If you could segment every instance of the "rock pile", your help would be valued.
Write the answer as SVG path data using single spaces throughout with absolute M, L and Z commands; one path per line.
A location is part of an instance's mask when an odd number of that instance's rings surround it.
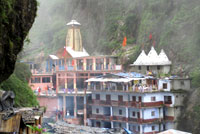
M 76 125 L 72 124 L 68 124 L 64 122 L 58 121 L 60 122 L 52 123 L 48 123 L 44 126 L 47 127 L 48 132 L 54 133 L 57 134 L 121 134 L 125 131 L 122 129 L 113 129 L 99 128 L 84 126 Z M 48 128 L 47 126 L 48 124 Z

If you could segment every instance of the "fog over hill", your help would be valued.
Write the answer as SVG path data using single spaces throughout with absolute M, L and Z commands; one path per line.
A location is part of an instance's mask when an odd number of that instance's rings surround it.
M 108 54 L 112 53 L 121 56 L 127 64 L 132 62 L 138 54 L 143 46 L 147 53 L 154 41 L 155 48 L 159 51 L 162 47 L 174 64 L 172 73 L 176 73 L 189 75 L 193 78 L 192 82 L 194 87 L 199 87 L 200 74 L 199 67 L 200 62 L 199 58 L 200 54 L 200 0 L 139 0 L 50 0 L 39 0 L 40 5 L 34 25 L 29 34 L 30 44 L 26 45 L 24 51 L 26 55 L 26 58 L 31 58 L 39 55 L 47 55 L 54 52 L 65 45 L 65 39 L 67 30 L 66 23 L 73 19 L 75 19 L 82 24 L 81 31 L 83 39 L 83 44 L 86 50 L 91 54 Z M 193 130 L 193 134 L 199 132 L 197 127 L 193 127 L 193 125 L 198 126 L 200 123 L 198 100 L 198 88 L 188 95 L 188 98 L 192 98 L 184 104 L 193 104 L 190 108 L 191 113 L 184 111 L 184 120 L 189 120 L 186 122 L 181 122 L 180 129 L 187 130 Z M 122 48 L 121 44 L 125 35 L 127 38 L 127 46 Z M 153 41 L 149 41 L 149 36 L 151 32 Z

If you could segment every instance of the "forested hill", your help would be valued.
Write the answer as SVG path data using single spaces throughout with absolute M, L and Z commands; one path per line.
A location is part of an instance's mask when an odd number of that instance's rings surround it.
M 32 54 L 43 52 L 42 54 L 46 55 L 55 51 L 59 48 L 63 47 L 65 43 L 66 32 L 67 28 L 65 24 L 74 18 L 82 24 L 83 45 L 89 53 L 97 54 L 108 53 L 121 49 L 121 44 L 124 36 L 126 36 L 128 44 L 126 48 L 130 49 L 136 47 L 137 49 L 133 49 L 132 53 L 139 49 L 143 43 L 146 50 L 149 50 L 150 44 L 148 38 L 151 32 L 155 43 L 156 49 L 164 48 L 171 60 L 185 64 L 184 68 L 188 68 L 188 66 L 196 64 L 200 62 L 197 57 L 200 56 L 199 49 L 200 51 L 200 1 L 196 0 L 168 0 L 170 1 L 162 0 L 119 0 L 59 0 L 53 1 L 43 0 L 39 0 L 40 5 L 39 7 L 38 16 L 34 25 L 29 35 L 31 42 L 25 50 L 28 54 L 31 50 Z
M 153 42 L 155 42 L 155 48 L 159 51 L 162 47 L 174 64 L 173 69 L 174 73 L 180 72 L 191 76 L 192 78 L 193 87 L 200 87 L 199 80 L 200 82 L 200 74 L 199 67 L 200 61 L 198 57 L 200 57 L 200 0 L 50 0 L 39 0 L 40 5 L 39 7 L 38 16 L 34 25 L 29 34 L 29 36 L 31 43 L 25 47 L 25 52 L 31 57 L 38 55 L 47 55 L 54 52 L 59 48 L 62 48 L 65 44 L 65 39 L 67 30 L 66 23 L 73 19 L 75 19 L 82 24 L 81 30 L 83 38 L 83 44 L 86 50 L 91 54 L 108 54 L 112 53 L 121 56 L 124 62 L 124 64 L 132 62 L 141 50 L 141 46 L 143 46 L 147 53 L 153 43 L 149 41 L 150 32 L 152 34 Z M 189 110 L 185 111 L 184 119 L 189 121 L 181 121 L 185 125 L 180 125 L 180 129 L 193 130 L 193 133 L 199 132 L 197 128 L 192 126 L 194 121 L 197 127 L 200 123 L 200 115 L 199 117 L 200 110 L 198 96 L 198 90 L 193 90 L 196 92 L 190 92 L 191 96 L 188 96 L 188 101 L 184 104 L 190 104 Z M 127 46 L 124 48 L 120 47 L 125 35 L 127 38 Z M 193 111 L 193 114 L 189 114 L 189 111 Z

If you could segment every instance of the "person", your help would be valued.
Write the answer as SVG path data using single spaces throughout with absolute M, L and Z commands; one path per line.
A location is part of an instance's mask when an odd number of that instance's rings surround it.
M 39 95 L 40 95 L 41 89 L 40 87 L 37 88 L 38 94 Z

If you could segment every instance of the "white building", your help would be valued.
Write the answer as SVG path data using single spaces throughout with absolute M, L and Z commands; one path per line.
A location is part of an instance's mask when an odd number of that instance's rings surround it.
M 157 133 L 168 129 L 172 129 L 176 128 L 176 121 L 181 109 L 183 105 L 182 102 L 185 96 L 185 91 L 190 90 L 190 79 L 186 78 L 181 78 L 177 76 L 163 77 L 165 78 L 155 77 L 151 74 L 146 76 L 146 70 L 154 73 L 152 74 L 165 73 L 169 73 L 170 70 L 171 63 L 162 49 L 161 54 L 160 52 L 159 56 L 153 47 L 147 56 L 143 50 L 133 65 L 138 72 L 144 72 L 145 75 L 135 72 L 107 74 L 86 80 L 88 84 L 88 90 L 92 90 L 92 101 L 90 104 L 92 108 L 89 125 L 97 127 L 113 128 L 122 127 L 126 128 L 130 130 L 135 133 L 142 134 L 148 134 Z
M 130 65 L 132 71 L 138 72 L 146 74 L 150 72 L 154 74 L 160 74 L 158 73 L 168 74 L 170 72 L 171 62 L 168 58 L 163 49 L 161 51 L 159 55 L 158 55 L 153 46 L 149 52 L 147 56 L 144 51 L 143 49 L 142 51 L 134 63 Z

